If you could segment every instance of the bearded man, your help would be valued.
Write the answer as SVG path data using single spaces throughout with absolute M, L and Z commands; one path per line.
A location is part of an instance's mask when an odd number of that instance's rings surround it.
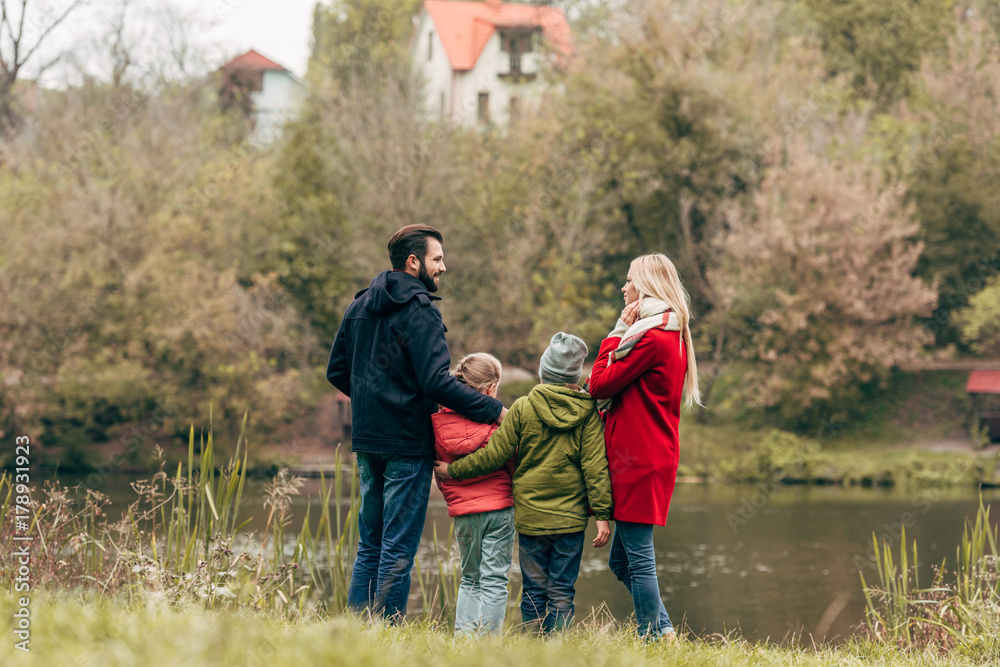
M 441 404 L 475 421 L 489 423 L 500 420 L 506 411 L 499 400 L 477 392 L 450 375 L 450 358 L 442 316 L 433 304 L 441 276 L 446 270 L 443 255 L 443 237 L 436 228 L 414 224 L 398 230 L 388 242 L 391 270 L 378 274 L 368 288 L 358 293 L 343 317 L 331 351 L 327 372 L 328 381 L 352 400 L 352 450 L 357 458 L 361 484 L 358 550 L 347 600 L 351 609 L 381 615 L 394 622 L 405 617 L 413 563 L 424 525 L 434 461 L 434 439 L 431 417 Z

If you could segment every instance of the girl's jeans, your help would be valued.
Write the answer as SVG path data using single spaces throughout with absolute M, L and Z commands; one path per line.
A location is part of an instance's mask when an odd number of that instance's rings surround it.
M 633 600 L 638 628 L 640 636 L 660 636 L 674 631 L 669 617 L 660 596 L 656 571 L 652 532 L 653 525 L 620 521 L 616 521 L 609 557 L 609 567 L 620 581 L 630 590 Z
M 522 575 L 523 589 L 521 606 L 522 620 L 527 627 L 535 627 L 546 633 L 569 627 L 574 614 L 575 583 L 579 573 L 584 542 L 584 531 L 572 533 L 541 535 L 535 536 L 519 534 L 519 562 Z
M 510 508 L 455 517 L 455 533 L 461 557 L 462 576 L 457 599 L 455 627 L 456 633 L 461 635 L 487 633 L 495 634 L 502 630 L 508 597 L 508 573 L 511 563 L 515 531 L 513 523 L 514 510 Z

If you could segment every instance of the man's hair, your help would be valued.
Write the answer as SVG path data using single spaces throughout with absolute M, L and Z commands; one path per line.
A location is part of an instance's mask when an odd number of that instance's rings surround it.
M 401 270 L 405 269 L 407 259 L 410 255 L 414 255 L 422 262 L 427 253 L 427 237 L 435 238 L 438 242 L 443 243 L 443 238 L 440 231 L 432 227 L 424 225 L 408 225 L 395 232 L 389 241 L 388 246 L 389 256 L 392 268 L 396 270 Z

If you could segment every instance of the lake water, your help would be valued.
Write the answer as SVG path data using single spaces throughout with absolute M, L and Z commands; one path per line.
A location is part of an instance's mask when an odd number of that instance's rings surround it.
M 946 557 L 953 564 L 965 517 L 975 517 L 979 493 L 969 489 L 878 489 L 825 486 L 764 486 L 677 484 L 667 526 L 654 531 L 659 581 L 666 607 L 676 626 L 683 620 L 696 634 L 723 633 L 739 628 L 746 637 L 781 640 L 792 632 L 843 639 L 863 620 L 864 604 L 858 572 L 871 556 L 872 534 L 889 539 L 898 554 L 900 528 L 905 524 L 908 543 L 917 539 L 922 586 L 930 583 L 930 567 Z M 603 603 L 617 619 L 626 619 L 632 611 L 631 597 L 606 566 L 608 548 L 594 549 L 589 545 L 596 531 L 591 521 L 576 596 L 578 619 Z M 446 539 L 451 522 L 441 494 L 433 489 L 420 555 L 430 564 L 431 535 L 435 524 L 440 541 Z M 101 487 L 119 509 L 135 497 L 125 477 L 107 478 Z M 262 529 L 266 514 L 259 502 L 253 500 L 242 512 L 259 508 L 249 529 Z M 299 527 L 308 499 L 300 496 L 294 506 L 290 530 Z M 994 521 L 1000 512 L 1000 490 L 984 490 L 984 501 L 995 506 Z M 315 498 L 319 495 L 319 480 L 307 480 L 302 492 Z M 520 586 L 515 550 L 515 564 L 511 575 L 515 592 Z M 869 583 L 877 577 L 873 568 L 864 570 Z M 260 493 L 262 483 L 247 485 L 252 493 Z M 420 602 L 415 594 L 410 611 Z M 508 616 L 517 619 L 515 608 Z

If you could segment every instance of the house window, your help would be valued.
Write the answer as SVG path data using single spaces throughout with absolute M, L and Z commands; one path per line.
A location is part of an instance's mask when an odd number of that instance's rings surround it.
M 508 54 L 510 61 L 509 73 L 516 76 L 521 74 L 521 61 L 523 54 L 529 53 L 533 51 L 536 29 L 508 29 L 499 32 L 500 44 L 501 51 Z
M 430 31 L 428 35 L 427 58 L 428 61 L 432 60 L 433 52 L 433 42 L 434 32 Z
M 478 103 L 477 110 L 478 122 L 481 124 L 485 124 L 489 122 L 489 92 L 480 92 L 478 95 Z
M 518 97 L 512 96 L 510 99 L 509 118 L 510 124 L 513 125 L 517 123 L 520 116 L 520 101 Z
M 264 74 L 264 70 L 260 70 L 251 75 L 251 89 L 255 92 L 259 92 L 263 91 Z
M 508 29 L 499 31 L 500 47 L 503 52 L 510 53 L 527 53 L 533 51 L 533 39 L 537 30 L 532 28 L 523 29 Z
M 439 96 L 439 114 L 441 120 L 445 120 L 446 116 L 446 100 L 444 91 L 440 91 Z

